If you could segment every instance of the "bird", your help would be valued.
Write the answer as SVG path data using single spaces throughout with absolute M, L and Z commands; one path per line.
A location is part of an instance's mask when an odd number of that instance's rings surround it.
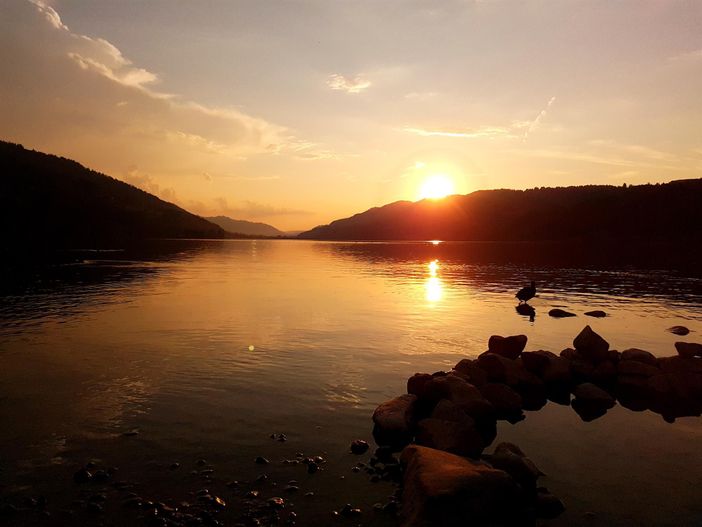
M 536 295 L 536 290 L 535 283 L 536 282 L 532 281 L 530 286 L 520 289 L 515 296 L 520 300 L 520 303 L 523 302 L 525 303 Z

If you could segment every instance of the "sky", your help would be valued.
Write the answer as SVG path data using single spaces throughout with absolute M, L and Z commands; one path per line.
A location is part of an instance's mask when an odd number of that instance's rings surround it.
M 460 194 L 480 189 L 599 184 L 634 184 L 702 177 L 702 2 L 695 0 L 591 0 L 336 1 L 332 0 L 275 2 L 209 0 L 1 0 L 0 5 L 0 139 L 71 158 L 201 215 L 220 215 L 270 223 L 283 230 L 305 229 L 394 201 L 419 199 L 426 179 L 442 174 Z

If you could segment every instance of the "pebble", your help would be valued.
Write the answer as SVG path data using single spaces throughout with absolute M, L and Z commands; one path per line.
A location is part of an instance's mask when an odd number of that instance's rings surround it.
M 285 506 L 285 501 L 283 498 L 279 497 L 272 497 L 267 500 L 267 503 L 270 508 L 277 509 L 283 509 Z
M 269 460 L 264 457 L 260 456 L 259 456 L 255 458 L 255 463 L 257 464 L 261 464 L 266 465 L 264 464 L 269 464 Z
M 86 468 L 81 468 L 81 469 L 74 473 L 73 479 L 77 483 L 85 483 L 90 482 L 93 476 Z
M 351 452 L 356 455 L 361 455 L 368 451 L 369 447 L 368 443 L 363 440 L 355 440 L 351 443 L 350 448 Z
M 307 466 L 307 471 L 309 474 L 313 474 L 317 472 L 319 470 L 319 466 L 314 462 L 310 462 Z
M 179 468 L 180 466 L 180 464 L 176 462 L 174 463 L 172 463 L 169 467 L 170 470 L 175 470 Z
M 103 506 L 98 503 L 94 502 L 89 502 L 87 506 L 87 510 L 94 513 L 102 513 L 104 510 Z
M 257 498 L 259 495 L 259 491 L 255 490 L 250 490 L 252 491 L 248 491 L 245 496 L 247 498 L 252 498 L 250 499 Z

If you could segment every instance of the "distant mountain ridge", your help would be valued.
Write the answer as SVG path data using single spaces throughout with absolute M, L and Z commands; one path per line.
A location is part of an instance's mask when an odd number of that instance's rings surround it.
M 27 149 L 21 145 L 0 141 L 0 234 L 4 242 L 12 246 L 39 246 L 61 248 L 95 248 L 116 247 L 132 241 L 156 238 L 220 238 L 231 237 L 220 227 L 173 204 L 126 183 L 87 168 L 72 160 Z
M 286 233 L 266 223 L 246 221 L 233 219 L 226 216 L 215 216 L 213 217 L 205 217 L 205 219 L 219 226 L 226 231 L 230 233 L 239 234 L 250 236 L 268 236 L 272 237 L 281 236 L 286 236 Z
M 401 201 L 378 207 L 301 233 L 298 238 L 326 240 L 414 240 L 523 241 L 622 240 L 702 240 L 702 179 L 689 179 L 660 184 L 615 187 L 594 185 L 573 187 L 541 188 L 526 190 L 483 190 L 464 195 L 453 195 L 440 200 Z

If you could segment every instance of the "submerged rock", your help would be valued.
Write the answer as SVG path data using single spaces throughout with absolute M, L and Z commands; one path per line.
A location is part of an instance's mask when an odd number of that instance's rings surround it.
M 681 357 L 690 358 L 698 357 L 702 359 L 702 344 L 697 343 L 685 342 L 676 342 L 675 347 L 678 353 Z
M 483 439 L 477 430 L 472 419 L 466 416 L 466 421 L 451 421 L 432 418 L 424 419 L 419 422 L 416 438 L 418 444 L 463 456 L 478 457 L 483 449 Z
M 574 339 L 573 344 L 576 351 L 584 358 L 592 362 L 598 363 L 608 358 L 609 343 L 594 331 L 587 325 Z
M 574 317 L 577 315 L 559 308 L 553 308 L 555 309 L 551 309 L 548 313 L 550 317 L 559 318 Z
M 520 489 L 516 482 L 505 472 L 479 462 L 474 462 L 460 456 L 412 444 L 404 449 L 401 458 L 405 468 L 402 505 L 401 513 L 404 527 L 422 527 L 435 526 L 452 527 L 487 524 L 494 525 L 519 514 Z
M 603 318 L 607 316 L 607 313 L 601 310 L 592 310 L 594 311 L 590 311 L 583 313 L 587 316 L 598 318 Z
M 687 327 L 678 325 L 671 327 L 666 330 L 676 335 L 683 336 L 684 336 L 690 333 L 690 331 Z
M 369 446 L 367 442 L 363 440 L 355 440 L 350 444 L 350 449 L 353 454 L 360 455 L 365 453 L 369 448 Z
M 525 347 L 527 342 L 527 335 L 517 335 L 505 337 L 494 335 L 489 338 L 488 345 L 488 351 L 509 359 L 516 359 L 521 354 Z
M 409 442 L 412 436 L 413 422 L 417 396 L 412 394 L 407 394 L 385 402 L 378 406 L 374 412 L 373 416 L 373 420 L 375 424 L 374 432 L 374 436 L 379 445 L 398 445 Z
M 519 447 L 511 443 L 504 442 L 497 445 L 493 454 L 485 457 L 493 467 L 507 472 L 524 490 L 533 491 L 536 489 L 536 482 L 539 476 L 544 475 L 529 458 L 524 453 Z
M 521 396 L 514 390 L 505 384 L 495 383 L 488 383 L 481 388 L 482 395 L 492 404 L 495 409 L 497 416 L 501 418 L 505 418 L 521 414 L 523 401 Z

